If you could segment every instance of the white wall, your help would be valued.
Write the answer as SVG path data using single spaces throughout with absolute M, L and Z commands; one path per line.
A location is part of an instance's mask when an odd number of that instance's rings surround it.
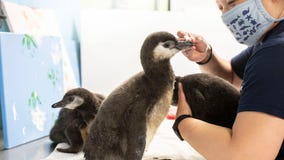
M 169 0 L 80 0 L 81 4 L 81 8 L 86 8 L 105 9 L 117 9 L 136 10 L 168 10 Z
M 87 88 L 95 92 L 101 93 L 106 95 L 128 78 L 134 74 L 142 70 L 139 54 L 140 48 L 146 36 L 151 33 L 157 31 L 168 31 L 174 34 L 179 30 L 183 30 L 203 35 L 212 45 L 215 51 L 227 59 L 238 53 L 244 46 L 237 44 L 223 24 L 220 19 L 220 14 L 214 3 L 207 6 L 203 6 L 199 4 L 195 6 L 191 4 L 185 12 L 185 10 L 175 9 L 173 4 L 171 4 L 174 11 L 170 12 L 152 11 L 133 11 L 109 10 L 101 11 L 88 9 L 81 12 L 81 30 L 82 36 L 81 44 L 82 86 Z M 194 63 L 190 62 L 180 53 L 175 56 L 172 60 L 172 64 L 175 71 L 176 75 L 184 75 L 199 72 L 198 66 Z M 214 7 L 210 6 L 214 4 Z

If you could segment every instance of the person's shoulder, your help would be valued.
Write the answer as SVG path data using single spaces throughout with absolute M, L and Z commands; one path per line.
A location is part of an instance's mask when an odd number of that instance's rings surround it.
M 264 52 L 272 52 L 283 53 L 284 47 L 284 31 L 281 35 L 280 33 L 279 35 L 272 38 L 267 39 L 267 40 L 256 45 L 252 47 L 252 51 L 253 53 Z
M 283 55 L 284 47 L 284 35 L 283 33 L 283 37 L 271 39 L 264 42 L 262 42 L 252 47 L 251 48 L 251 52 L 250 57 L 248 61 L 247 66 L 251 71 L 256 73 L 257 71 L 256 70 L 260 71 L 260 73 L 266 72 L 276 71 L 284 67 L 284 62 L 283 64 L 284 58 L 284 53 Z M 280 70 L 283 74 L 284 76 L 284 70 Z
M 263 41 L 256 45 L 257 48 L 261 48 L 272 47 L 280 45 L 282 45 L 283 47 L 284 43 L 284 21 L 281 21 L 277 26 L 270 31 L 264 39 Z

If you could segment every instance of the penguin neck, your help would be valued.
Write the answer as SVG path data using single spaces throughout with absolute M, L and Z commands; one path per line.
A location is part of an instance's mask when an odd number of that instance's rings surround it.
M 174 81 L 174 73 L 169 59 L 163 61 L 148 63 L 143 63 L 143 67 L 144 71 L 146 77 L 152 81 L 159 81 L 159 84 L 168 84 Z
M 77 112 L 79 112 L 79 114 L 83 117 L 84 121 L 88 122 L 89 121 L 93 119 L 95 114 L 97 113 L 96 108 L 90 104 L 86 103 L 85 103 L 81 105 L 80 108 L 77 109 Z

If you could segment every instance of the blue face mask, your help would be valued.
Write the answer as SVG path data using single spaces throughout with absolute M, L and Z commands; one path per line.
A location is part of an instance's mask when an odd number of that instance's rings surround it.
M 239 43 L 249 45 L 247 46 L 252 46 L 253 44 L 257 43 L 260 38 L 266 33 L 273 23 L 283 20 L 284 18 L 278 19 L 274 18 L 267 12 L 262 3 L 261 0 L 247 0 L 247 1 L 240 4 L 230 10 L 224 14 L 222 15 L 222 19 L 225 24 L 233 34 L 235 38 Z

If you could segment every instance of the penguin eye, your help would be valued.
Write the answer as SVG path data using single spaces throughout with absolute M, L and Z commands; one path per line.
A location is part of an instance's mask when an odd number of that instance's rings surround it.
M 74 97 L 72 96 L 68 98 L 68 101 L 71 102 L 74 100 Z
M 165 43 L 162 45 L 166 48 L 169 48 L 170 46 L 170 44 L 169 43 Z
M 175 42 L 173 41 L 169 41 L 171 40 L 164 42 L 163 45 L 164 48 L 173 48 L 175 44 Z

